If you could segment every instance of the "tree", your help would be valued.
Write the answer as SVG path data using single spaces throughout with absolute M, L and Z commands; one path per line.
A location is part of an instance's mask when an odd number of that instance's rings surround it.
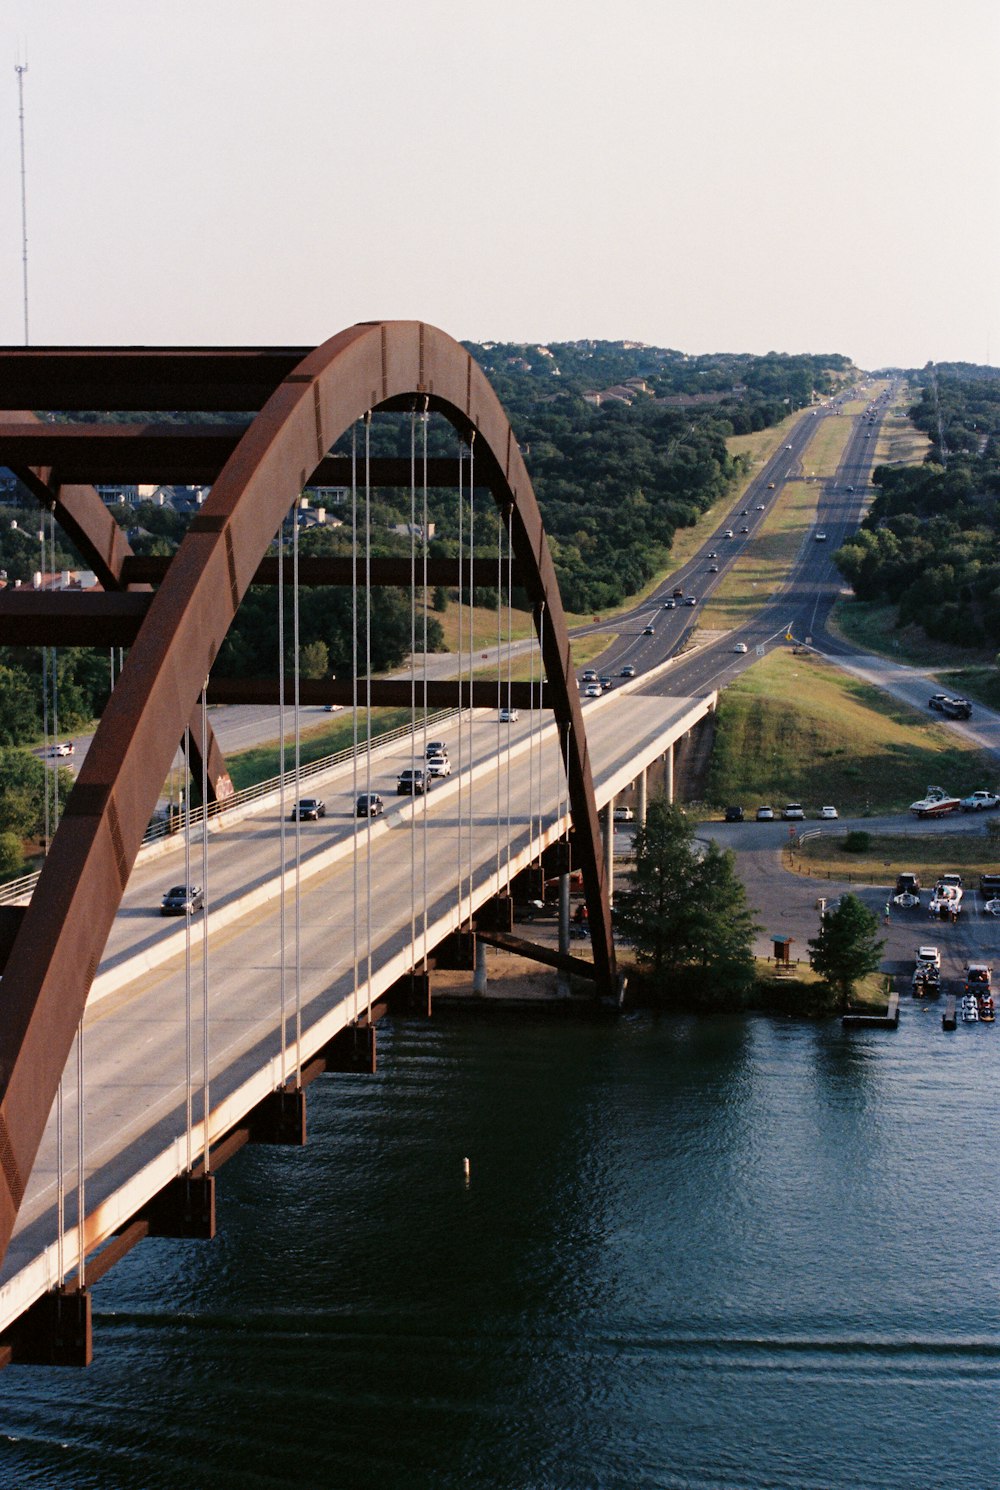
M 878 919 L 854 894 L 845 894 L 837 908 L 824 914 L 818 936 L 808 942 L 813 967 L 839 994 L 841 1013 L 847 1009 L 855 982 L 879 968 L 885 941 L 877 937 Z
M 0 831 L 0 875 L 16 875 L 24 868 L 24 855 L 21 841 L 17 834 L 9 831 Z
M 47 766 L 26 750 L 14 748 L 0 749 L 0 832 L 12 832 L 20 839 L 40 836 L 44 827 L 44 789 Z M 73 778 L 70 772 L 63 770 L 56 771 L 60 804 L 64 803 L 72 786 Z
M 745 889 L 736 874 L 734 856 L 712 845 L 702 854 L 695 850 L 692 826 L 682 810 L 659 795 L 650 801 L 645 825 L 636 834 L 636 859 L 631 888 L 616 896 L 616 922 L 634 946 L 641 962 L 657 977 L 667 972 L 697 974 L 689 989 L 697 1000 L 710 997 L 713 1004 L 735 1001 L 754 979 L 753 940 L 756 929 L 746 899 Z

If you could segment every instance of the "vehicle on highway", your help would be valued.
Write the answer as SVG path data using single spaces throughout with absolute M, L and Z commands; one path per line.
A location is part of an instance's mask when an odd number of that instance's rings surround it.
M 970 718 L 972 714 L 972 706 L 969 700 L 964 698 L 946 698 L 941 705 L 941 712 L 951 718 L 964 720 Z
M 736 642 L 732 649 L 733 653 L 743 655 L 747 654 L 748 650 L 747 644 L 743 642 Z
M 630 807 L 626 805 L 614 807 L 613 816 L 614 822 L 630 822 L 634 821 L 635 815 L 634 810 Z
M 800 804 L 796 803 L 789 803 L 782 809 L 782 818 L 785 820 L 804 820 L 805 816 L 804 810 Z
M 676 587 L 672 592 L 673 598 L 677 599 L 682 597 L 684 593 L 683 587 Z
M 719 572 L 719 565 L 716 563 L 712 563 L 709 567 L 708 572 L 713 574 Z
M 775 490 L 777 485 L 773 482 L 768 484 L 768 490 Z
M 620 670 L 620 676 L 623 678 L 631 678 L 636 676 L 636 669 L 632 664 L 627 664 Z
M 748 526 L 745 525 L 741 527 L 741 534 L 746 535 L 750 531 Z
M 613 687 L 613 678 L 609 675 L 600 675 L 598 681 L 601 687 L 604 692 L 610 691 Z
M 289 816 L 291 821 L 317 821 L 321 818 L 326 816 L 326 805 L 324 800 L 312 797 L 308 797 L 299 800 L 292 810 Z
M 436 778 L 445 778 L 450 776 L 451 770 L 449 758 L 444 754 L 438 754 L 426 757 L 426 770 L 429 777 Z
M 912 814 L 918 817 L 934 817 L 946 815 L 957 810 L 960 805 L 960 799 L 950 796 L 939 786 L 929 786 L 924 798 L 912 803 L 909 809 Z
M 978 790 L 961 800 L 960 807 L 963 812 L 990 810 L 1000 807 L 1000 795 L 984 790 Z
M 57 742 L 48 748 L 46 753 L 49 757 L 60 758 L 69 757 L 75 755 L 75 746 L 73 742 Z
M 821 820 L 837 820 L 839 815 L 835 806 L 829 805 L 821 806 L 820 815 Z
M 384 811 L 384 805 L 382 797 L 377 793 L 361 793 L 356 800 L 355 815 L 360 818 L 376 817 L 382 815 Z
M 761 503 L 757 504 L 756 511 L 761 512 L 765 511 L 765 504 Z
M 654 634 L 654 628 L 652 625 L 648 625 L 643 628 L 642 634 L 646 636 L 650 636 Z
M 749 516 L 749 509 L 742 509 L 740 515 L 744 517 Z
M 941 711 L 944 702 L 948 700 L 949 695 L 943 693 L 939 693 L 932 696 L 928 701 L 928 707 L 936 711 Z
M 664 604 L 663 608 L 668 610 L 676 608 L 676 601 L 672 599 L 668 599 Z
M 724 814 L 724 822 L 742 823 L 744 820 L 744 811 L 741 805 L 733 805 L 726 808 Z
M 585 683 L 596 682 L 598 678 L 597 670 L 588 668 L 582 674 L 582 681 Z
M 431 779 L 423 768 L 406 768 L 397 776 L 397 795 L 422 795 L 430 789 Z
M 688 607 L 694 607 L 697 603 L 697 597 L 689 596 L 684 599 L 684 605 Z
M 716 551 L 710 551 L 707 555 L 708 559 L 712 560 L 717 559 L 718 555 Z
M 519 712 L 517 708 L 505 707 L 500 707 L 498 715 L 499 723 L 516 723 L 519 719 Z
M 192 914 L 204 909 L 203 889 L 199 885 L 187 886 L 173 886 L 163 895 L 161 903 L 161 915 L 171 915 Z
M 585 697 L 592 698 L 602 697 L 603 690 L 599 683 L 594 682 L 587 685 L 585 689 Z
M 770 821 L 774 820 L 775 815 L 772 807 L 766 806 L 759 806 L 756 811 L 756 821 Z
M 791 451 L 793 448 L 791 444 L 787 444 L 785 447 L 786 452 L 787 451 Z
M 734 536 L 733 529 L 728 529 L 724 531 L 723 537 L 727 539 L 732 539 Z
M 824 532 L 818 532 L 815 536 L 815 542 L 827 542 L 827 534 Z

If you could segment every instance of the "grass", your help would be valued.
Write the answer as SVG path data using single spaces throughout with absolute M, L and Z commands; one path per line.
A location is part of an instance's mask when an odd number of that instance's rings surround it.
M 898 626 L 898 611 L 894 605 L 843 599 L 836 603 L 830 625 L 832 631 L 863 651 L 932 670 L 947 669 L 954 680 L 969 676 L 969 694 L 974 685 L 988 689 L 989 674 L 996 674 L 994 648 L 957 648 L 951 644 L 929 638 L 919 625 Z M 950 687 L 957 688 L 959 683 L 953 681 Z
M 277 743 L 269 743 L 227 756 L 227 763 L 235 788 L 241 790 L 277 776 L 280 770 L 281 749 Z M 304 765 L 353 746 L 353 729 L 350 713 L 328 724 L 322 724 L 302 734 L 300 758 Z M 409 709 L 373 709 L 372 714 L 372 738 L 410 722 Z M 291 771 L 294 763 L 294 753 L 290 742 L 285 751 L 286 770 Z M 359 737 L 364 738 L 365 717 L 363 711 L 359 711 Z M 422 711 L 418 711 L 418 718 L 422 718 Z
M 808 811 L 833 802 L 844 815 L 861 816 L 903 810 L 924 793 L 929 782 L 940 781 L 962 794 L 994 779 L 991 759 L 924 714 L 894 700 L 813 655 L 796 656 L 785 648 L 776 650 L 742 675 L 720 695 L 717 730 L 707 789 L 708 800 L 713 805 L 802 802 Z
M 894 883 L 897 875 L 905 871 L 915 873 L 925 885 L 933 883 L 942 872 L 960 872 L 967 883 L 974 883 L 980 873 L 996 872 L 1000 856 L 1000 846 L 989 836 L 984 823 L 982 833 L 918 834 L 872 834 L 870 849 L 862 854 L 847 853 L 844 847 L 845 833 L 809 839 L 796 850 L 789 866 L 798 872 L 840 880 L 859 881 L 881 885 Z
M 905 384 L 900 395 L 899 403 L 888 412 L 882 422 L 876 448 L 875 465 L 913 465 L 922 463 L 931 444 L 930 438 L 912 424 L 906 414 L 906 410 L 913 401 L 911 390 Z

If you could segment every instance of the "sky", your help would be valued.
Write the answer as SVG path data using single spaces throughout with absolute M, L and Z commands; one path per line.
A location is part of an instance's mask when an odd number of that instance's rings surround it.
M 1000 110 L 1000 3 L 984 0 L 585 0 L 2 0 L 0 34 L 0 344 L 24 343 L 17 62 L 23 62 L 30 340 L 32 344 L 315 344 L 358 320 L 423 319 L 462 339 L 531 342 L 628 338 L 689 352 L 844 352 L 865 368 L 1000 360 Z

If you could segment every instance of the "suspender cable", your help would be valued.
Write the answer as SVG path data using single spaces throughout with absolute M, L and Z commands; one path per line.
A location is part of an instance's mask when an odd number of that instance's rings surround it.
M 57 1272 L 59 1286 L 63 1284 L 65 1277 L 65 1181 L 64 1154 L 64 1076 L 57 1087 L 56 1102 L 56 1142 L 57 1148 L 56 1181 L 57 1259 Z
M 209 1172 L 210 1148 L 209 1114 L 210 1110 L 210 1059 L 208 906 L 210 902 L 210 889 L 208 871 L 208 811 L 207 748 L 201 750 L 201 830 L 203 899 L 202 920 L 202 997 L 204 1100 L 203 1162 L 205 1173 Z M 208 739 L 207 703 L 207 678 L 203 685 L 200 702 L 200 729 L 202 742 Z
M 296 1088 L 300 1087 L 301 1038 L 301 814 L 298 808 L 301 789 L 300 639 L 299 548 L 299 497 L 293 502 L 292 553 L 293 659 L 294 798 L 296 805 L 295 830 L 294 913 L 294 1003 L 295 1013 L 293 1062 Z
M 284 613 L 284 518 L 282 518 L 277 537 L 277 627 L 278 675 L 279 775 L 279 848 L 280 870 L 279 913 L 279 1019 L 280 1085 L 284 1084 L 287 1075 L 286 1064 L 286 886 L 287 864 L 286 821 L 286 750 L 285 727 L 285 636 Z M 298 805 L 296 800 L 295 813 L 298 817 Z
M 426 769 L 428 734 L 428 537 L 428 435 L 429 413 L 426 406 L 429 400 L 425 400 L 425 409 L 421 417 L 422 435 L 422 575 L 423 597 L 423 634 L 422 639 L 423 661 L 423 728 L 422 735 L 423 751 Z M 422 971 L 426 973 L 426 961 L 428 949 L 428 836 L 429 827 L 425 800 L 423 823 L 423 882 Z
M 463 461 L 464 447 L 460 437 L 458 455 L 458 567 L 457 614 L 458 656 L 457 678 L 458 734 L 458 756 L 460 765 L 457 806 L 457 861 L 458 923 L 463 924 L 462 898 L 464 881 L 462 859 L 464 792 L 464 767 L 466 763 L 464 754 L 465 712 L 462 699 L 463 679 L 462 655 L 464 632 L 463 605 L 464 588 L 463 565 L 464 512 Z M 471 771 L 471 746 L 469 763 Z
M 52 728 L 53 742 L 57 744 L 59 735 L 58 712 L 58 650 L 53 646 L 51 671 L 52 691 Z M 57 832 L 59 817 L 59 775 L 58 756 L 51 772 L 53 801 L 52 822 L 52 833 Z M 51 562 L 53 578 L 56 572 L 56 529 L 54 511 L 49 512 L 50 525 Z
M 358 805 L 359 697 L 358 679 L 359 669 L 358 602 L 357 572 L 358 558 L 357 473 L 357 428 L 354 424 L 351 435 L 351 548 L 352 564 L 351 605 L 352 739 L 352 788 L 354 800 L 354 814 L 352 822 L 352 882 L 353 906 L 352 929 L 353 953 L 353 1019 L 357 1021 L 359 1010 L 359 962 L 358 943 L 359 911 Z M 368 803 L 368 829 L 370 833 L 371 810 Z
M 84 1021 L 81 1015 L 77 1033 L 77 1200 L 78 1252 L 77 1281 L 81 1291 L 85 1286 L 85 1128 L 84 1105 Z
M 511 697 L 512 679 L 512 649 L 513 645 L 512 628 L 513 623 L 512 610 L 513 549 L 508 528 L 507 535 L 507 685 L 508 703 Z M 511 739 L 508 731 L 506 746 L 506 818 L 507 822 L 506 845 L 506 884 L 509 891 L 511 875 L 510 871 L 511 859 Z
M 474 472 L 475 438 L 476 430 L 470 431 L 469 510 L 469 673 L 470 727 L 470 747 L 472 742 L 472 699 L 474 683 L 475 650 L 474 629 L 476 596 L 475 591 L 475 483 Z M 469 917 L 471 922 L 473 907 L 473 776 L 470 770 L 468 800 L 468 866 L 469 888 Z
M 495 766 L 496 772 L 496 811 L 495 815 L 496 833 L 496 881 L 499 889 L 501 861 L 501 731 L 500 714 L 504 678 L 502 662 L 502 615 L 503 593 L 503 526 L 498 508 L 497 513 L 497 594 L 496 607 L 497 629 L 496 659 L 497 677 L 497 746 Z M 510 694 L 508 685 L 507 702 L 509 707 Z M 510 729 L 508 714 L 508 742 Z
M 416 510 L 416 411 L 411 409 L 409 422 L 410 428 L 410 671 L 410 767 L 413 772 L 416 767 Z M 414 948 L 416 939 L 416 838 L 417 778 L 411 775 L 412 815 L 410 821 L 410 947 Z M 426 756 L 423 762 L 423 791 L 425 812 L 428 782 Z
M 372 414 L 370 409 L 365 416 L 364 464 L 365 578 L 365 669 L 367 697 L 366 779 L 370 787 L 372 764 L 372 715 L 370 686 L 371 672 L 371 422 Z M 372 864 L 371 839 L 369 830 L 366 864 L 366 1016 L 369 1026 L 371 1021 L 372 989 Z
M 47 857 L 49 849 L 51 832 L 50 827 L 49 750 L 49 706 L 48 667 L 48 647 L 42 647 L 42 687 L 43 721 L 44 791 L 44 850 Z
M 193 1034 L 192 999 L 192 914 L 185 913 L 185 1092 L 186 1168 L 190 1173 L 193 1166 Z M 192 781 L 189 767 L 191 739 L 189 725 L 184 732 L 184 800 L 183 809 L 184 867 L 185 885 L 189 890 L 191 886 L 191 806 L 190 802 Z

